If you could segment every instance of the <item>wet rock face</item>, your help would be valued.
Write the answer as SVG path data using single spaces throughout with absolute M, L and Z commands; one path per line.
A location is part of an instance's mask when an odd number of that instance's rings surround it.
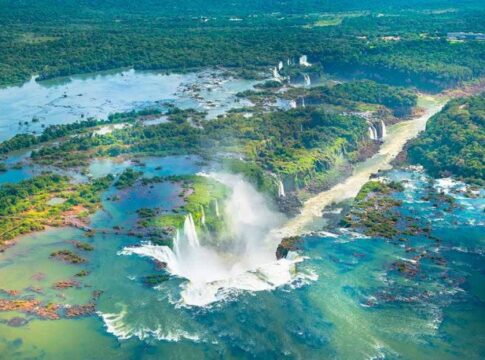
M 284 238 L 278 246 L 276 252 L 276 257 L 278 260 L 282 258 L 286 258 L 290 250 L 291 251 L 295 251 L 299 249 L 300 247 L 301 241 L 301 237 L 299 236 L 294 236 L 292 237 Z
M 302 204 L 301 202 L 296 195 L 292 194 L 289 194 L 285 197 L 281 197 L 277 199 L 278 206 L 281 212 L 290 216 L 294 216 L 298 214 Z

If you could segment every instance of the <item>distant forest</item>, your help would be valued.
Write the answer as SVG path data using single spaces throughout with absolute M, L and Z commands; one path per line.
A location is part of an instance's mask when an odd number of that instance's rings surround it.
M 125 67 L 170 71 L 185 71 L 208 66 L 222 66 L 238 70 L 247 78 L 275 64 L 280 60 L 306 54 L 310 61 L 325 71 L 353 77 L 367 78 L 392 84 L 413 86 L 428 90 L 440 90 L 480 76 L 485 72 L 485 42 L 476 40 L 454 41 L 447 39 L 447 32 L 485 32 L 485 7 L 482 1 L 419 0 L 364 1 L 329 1 L 311 0 L 289 1 L 200 1 L 157 1 L 153 0 L 121 1 L 0 0 L 0 85 L 18 84 L 27 80 L 33 75 L 39 75 L 39 80 L 55 77 Z

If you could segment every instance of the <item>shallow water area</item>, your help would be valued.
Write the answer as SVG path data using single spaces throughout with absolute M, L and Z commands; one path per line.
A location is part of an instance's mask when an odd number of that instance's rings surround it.
M 208 358 L 389 359 L 478 359 L 483 357 L 485 306 L 485 288 L 483 284 L 485 245 L 483 214 L 485 203 L 483 190 L 468 198 L 462 185 L 449 179 L 434 181 L 421 171 L 410 169 L 388 171 L 384 177 L 404 183 L 404 192 L 394 195 L 403 202 L 399 213 L 432 225 L 432 235 L 440 240 L 439 244 L 419 235 L 406 237 L 407 243 L 366 235 L 362 231 L 316 226 L 320 232 L 304 237 L 301 250 L 277 261 L 275 251 L 280 239 L 277 232 L 284 223 L 258 194 L 243 182 L 215 174 L 210 175 L 231 186 L 234 197 L 220 207 L 234 231 L 231 245 L 219 248 L 196 233 L 189 217 L 174 247 L 151 243 L 138 230 L 138 209 L 147 208 L 170 213 L 182 204 L 180 184 L 166 180 L 117 190 L 113 185 L 102 196 L 103 208 L 91 217 L 92 234 L 70 228 L 56 228 L 20 237 L 16 245 L 0 254 L 0 299 L 38 299 L 43 305 L 56 304 L 67 307 L 95 302 L 95 313 L 85 317 L 47 320 L 26 311 L 0 311 L 0 359 L 151 359 L 170 358 L 193 359 Z M 110 112 L 173 101 L 185 106 L 193 106 L 197 93 L 210 102 L 198 99 L 213 117 L 220 111 L 217 101 L 224 102 L 250 84 L 202 74 L 167 75 L 129 71 L 120 73 L 75 78 L 64 83 L 41 84 L 31 83 L 11 92 L 9 114 L 27 119 L 32 116 L 52 118 L 53 122 L 77 120 L 81 113 L 106 114 Z M 196 174 L 207 168 L 198 156 L 173 156 L 113 160 L 107 157 L 93 160 L 86 175 L 79 175 L 79 181 L 89 176 L 99 178 L 111 173 L 117 176 L 130 166 L 147 177 Z M 444 258 L 444 262 L 423 261 L 418 277 L 405 277 L 392 266 L 395 261 L 417 262 L 405 247 L 413 247 Z M 384 152 L 365 164 L 366 169 L 357 169 L 357 184 L 364 183 L 383 158 L 387 161 L 396 149 L 389 140 Z M 424 198 L 430 189 L 443 190 L 460 205 L 447 212 L 445 204 L 436 204 Z M 15 181 L 30 177 L 37 170 L 27 167 L 0 174 L 0 182 Z M 70 264 L 51 257 L 52 252 L 66 249 L 77 253 L 87 261 L 79 264 Z M 22 103 L 20 99 L 29 89 L 42 100 L 38 105 Z M 351 198 L 359 188 L 355 186 L 341 191 L 342 198 Z M 29 155 L 11 156 L 6 162 L 9 167 Z M 423 119 L 407 131 L 413 134 L 424 127 Z M 77 241 L 92 245 L 93 251 L 76 248 Z M 75 280 L 77 284 L 67 287 L 55 285 L 66 280 Z M 311 210 L 305 225 L 321 215 Z M 99 96 L 87 101 L 83 91 Z M 112 102 L 106 102 L 104 91 L 113 95 Z M 5 125 L 4 130 L 13 133 L 19 129 Z M 138 79 L 146 85 L 142 91 L 136 86 Z M 160 280 L 155 284 L 147 284 L 146 278 Z M 433 112 L 440 107 L 432 102 Z M 127 90 L 130 96 L 121 96 Z
M 97 73 L 39 82 L 34 79 L 20 86 L 9 87 L 0 89 L 0 141 L 6 140 L 18 133 L 41 133 L 44 127 L 54 124 L 70 123 L 92 117 L 103 119 L 112 113 L 129 111 L 155 107 L 164 110 L 166 103 L 185 109 L 190 108 L 208 112 L 208 118 L 213 118 L 234 107 L 252 105 L 238 99 L 235 94 L 252 88 L 256 81 L 236 79 L 230 76 L 225 76 L 220 70 L 206 70 L 195 73 L 167 75 L 163 73 L 144 71 L 127 70 Z
M 61 228 L 25 236 L 17 245 L 0 255 L 0 288 L 24 291 L 24 296 L 39 296 L 47 301 L 75 304 L 87 302 L 93 290 L 103 291 L 97 305 L 97 316 L 82 319 L 42 320 L 20 313 L 0 313 L 0 350 L 10 358 L 30 356 L 54 358 L 154 358 L 170 354 L 185 358 L 216 357 L 220 354 L 237 358 L 260 357 L 279 357 L 328 358 L 383 357 L 426 358 L 438 356 L 445 359 L 478 358 L 484 331 L 479 315 L 484 313 L 485 289 L 481 283 L 485 245 L 482 225 L 470 225 L 470 219 L 479 219 L 485 205 L 484 194 L 474 198 L 463 197 L 459 190 L 463 185 L 454 183 L 451 194 L 461 206 L 447 212 L 422 199 L 430 187 L 439 187 L 443 183 L 431 181 L 423 172 L 394 170 L 384 176 L 405 183 L 404 191 L 395 196 L 403 200 L 402 213 L 433 224 L 433 235 L 441 239 L 439 251 L 424 237 L 416 236 L 409 239 L 411 245 L 440 253 L 448 262 L 439 266 L 423 263 L 420 277 L 407 279 L 392 270 L 392 261 L 411 258 L 404 248 L 384 239 L 366 236 L 358 232 L 341 229 L 329 229 L 305 238 L 301 254 L 307 257 L 304 261 L 289 259 L 296 272 L 313 275 L 290 281 L 284 277 L 279 285 L 270 268 L 260 267 L 259 272 L 240 272 L 244 277 L 229 277 L 233 283 L 224 285 L 220 278 L 208 285 L 195 282 L 190 288 L 183 272 L 153 287 L 142 285 L 143 276 L 167 273 L 153 262 L 161 247 L 155 247 L 152 255 L 146 254 L 150 246 L 134 247 L 142 240 L 122 232 L 99 233 L 87 240 L 81 231 Z M 121 195 L 118 201 L 104 200 L 104 209 L 93 217 L 92 228 L 109 229 L 117 225 L 127 229 L 135 223 L 137 207 L 162 207 L 167 210 L 178 204 L 177 186 L 163 182 L 151 189 L 108 190 L 106 197 L 115 193 Z M 73 239 L 87 241 L 95 247 L 86 264 L 79 266 L 49 260 L 49 252 L 59 248 L 70 247 Z M 68 278 L 81 268 L 93 272 L 82 281 L 82 287 L 59 291 L 51 288 L 53 282 Z M 194 306 L 186 306 L 188 300 L 199 299 L 200 292 L 217 296 Z M 14 317 L 24 317 L 29 320 L 26 326 L 12 327 L 6 323 Z M 45 288 L 43 294 L 31 293 L 24 289 L 34 286 Z M 250 334 L 264 332 L 267 336 L 256 339 Z M 135 249 L 130 256 L 119 255 L 128 249 Z M 74 332 L 77 337 L 65 339 L 67 332 Z M 160 193 L 155 196 L 147 196 L 147 190 Z M 268 286 L 267 279 L 273 279 L 273 286 Z

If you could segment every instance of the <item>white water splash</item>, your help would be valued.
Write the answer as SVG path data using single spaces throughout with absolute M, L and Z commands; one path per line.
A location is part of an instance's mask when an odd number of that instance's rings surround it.
M 167 264 L 167 271 L 174 275 L 189 280 L 181 286 L 181 305 L 203 306 L 222 300 L 239 291 L 258 291 L 271 290 L 288 283 L 306 278 L 311 275 L 296 272 L 295 264 L 304 259 L 293 253 L 286 258 L 276 260 L 276 250 L 281 240 L 275 230 L 279 228 L 284 220 L 283 216 L 269 209 L 265 198 L 248 183 L 237 176 L 225 174 L 211 174 L 210 176 L 231 189 L 231 194 L 225 203 L 223 211 L 229 233 L 223 246 L 215 247 L 200 243 L 195 225 L 190 214 L 185 219 L 183 232 L 177 232 L 172 249 L 166 246 L 147 244 L 137 247 L 128 247 L 119 253 L 125 255 L 135 254 L 152 258 Z
M 116 304 L 121 307 L 120 313 L 105 313 L 98 311 L 97 314 L 103 320 L 107 332 L 114 335 L 120 340 L 126 340 L 135 337 L 142 341 L 149 338 L 154 338 L 158 340 L 162 340 L 172 342 L 176 342 L 184 339 L 191 340 L 195 342 L 199 342 L 200 338 L 198 335 L 192 334 L 182 330 L 162 330 L 159 326 L 155 329 L 151 329 L 140 326 L 132 325 L 125 319 L 127 315 L 127 306 L 123 304 Z

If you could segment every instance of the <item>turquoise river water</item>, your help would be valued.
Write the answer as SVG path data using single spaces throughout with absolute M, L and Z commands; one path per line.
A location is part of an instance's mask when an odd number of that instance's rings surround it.
M 381 238 L 374 238 L 333 226 L 304 237 L 298 260 L 293 263 L 288 281 L 264 291 L 230 290 L 206 306 L 191 306 L 182 301 L 181 292 L 187 280 L 174 276 L 156 287 L 146 287 L 141 280 L 144 276 L 164 273 L 150 257 L 123 254 L 123 249 L 140 244 L 141 239 L 122 233 L 98 233 L 88 239 L 80 229 L 56 228 L 21 237 L 17 244 L 0 254 L 0 289 L 21 291 L 24 298 L 35 297 L 45 303 L 51 302 L 74 305 L 87 303 L 95 290 L 102 291 L 94 316 L 77 319 L 41 320 L 29 315 L 11 312 L 0 312 L 0 359 L 9 359 L 255 359 L 485 359 L 485 252 L 484 192 L 478 192 L 475 197 L 464 197 L 464 185 L 447 179 L 433 180 L 417 169 L 390 170 L 384 177 L 404 183 L 405 191 L 393 195 L 403 202 L 398 211 L 432 227 L 431 234 L 440 240 L 439 245 L 420 235 L 410 236 L 407 243 L 422 251 L 439 254 L 445 261 L 438 263 L 423 261 L 416 277 L 404 277 L 391 266 L 397 260 L 414 261 L 404 245 Z M 65 84 L 52 84 L 40 90 L 35 82 L 24 85 L 36 100 L 39 93 L 50 104 L 47 109 L 40 103 L 23 107 L 20 95 L 13 94 L 23 88 L 0 90 L 0 104 L 11 104 L 0 120 L 3 138 L 18 131 L 18 124 L 7 121 L 8 117 L 21 121 L 32 116 L 45 116 L 45 124 L 63 115 L 77 117 L 80 112 L 95 116 L 136 107 L 138 101 L 159 101 L 174 93 L 187 76 L 169 75 L 170 84 L 158 84 L 160 75 L 135 74 L 128 72 L 73 80 Z M 103 208 L 91 218 L 93 229 L 133 228 L 137 220 L 136 210 L 142 208 L 160 208 L 168 211 L 181 205 L 180 189 L 176 183 L 161 182 L 155 184 L 120 190 L 111 187 L 103 196 Z M 194 174 L 207 169 L 197 157 L 143 158 L 144 166 L 136 165 L 146 176 Z M 86 255 L 87 264 L 73 265 L 53 261 L 48 255 L 58 249 L 74 249 L 72 240 L 88 241 L 96 249 Z M 88 171 L 95 177 L 111 173 L 118 174 L 131 163 L 95 160 Z M 425 197 L 431 189 L 444 191 L 454 198 L 459 206 L 449 211 Z M 60 291 L 52 288 L 54 282 L 71 278 L 82 269 L 92 273 L 81 281 L 81 286 Z M 29 167 L 0 174 L 1 183 L 28 178 L 40 170 Z M 142 91 L 135 87 L 128 94 L 120 83 L 134 76 L 153 76 Z M 230 79 L 225 85 L 243 89 L 251 85 Z M 80 91 L 82 100 L 93 97 L 98 100 L 78 102 L 70 98 Z M 29 154 L 17 154 L 7 161 L 14 164 Z M 26 320 L 21 326 L 13 326 L 11 320 L 20 317 Z M 160 95 L 145 96 L 161 85 Z M 179 101 L 195 101 L 180 95 Z M 110 97 L 111 105 L 105 104 L 105 97 Z M 81 91 L 83 81 L 90 85 Z M 113 195 L 118 195 L 119 201 L 111 201 Z M 69 101 L 68 107 L 62 107 L 63 101 Z M 68 98 L 58 97 L 66 91 Z M 187 75 L 197 80 L 197 74 Z

